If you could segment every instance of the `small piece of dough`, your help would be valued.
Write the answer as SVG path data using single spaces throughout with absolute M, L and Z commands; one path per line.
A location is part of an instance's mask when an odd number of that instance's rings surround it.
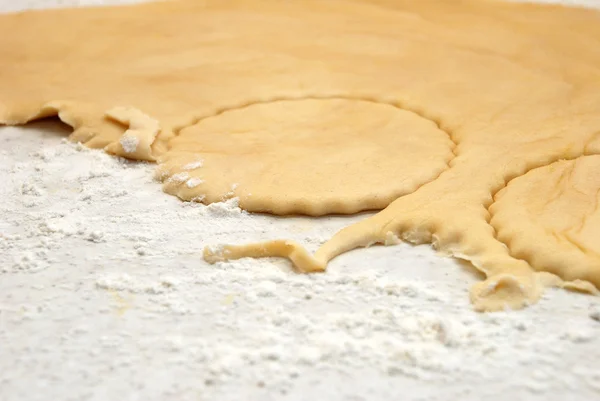
M 377 243 L 393 244 L 398 239 L 416 243 L 431 243 L 442 252 L 470 261 L 488 277 L 470 290 L 476 310 L 519 308 L 539 300 L 545 287 L 555 286 L 595 292 L 600 284 L 597 195 L 600 146 L 600 13 L 593 10 L 481 0 L 207 0 L 181 0 L 120 7 L 41 11 L 0 15 L 0 124 L 22 124 L 35 119 L 56 115 L 75 129 L 70 139 L 126 157 L 160 162 L 157 174 L 167 191 L 184 199 L 211 203 L 236 196 L 245 210 L 318 215 L 386 207 L 381 212 L 339 232 L 312 256 L 297 243 L 281 241 L 206 249 L 205 258 L 211 262 L 243 257 L 277 256 L 290 258 L 302 272 L 323 271 L 331 259 L 348 250 Z
M 128 107 L 116 107 L 106 112 L 106 116 L 111 119 L 129 127 L 118 140 L 107 145 L 104 149 L 109 153 L 137 160 L 154 161 L 156 160 L 151 147 L 160 129 L 159 123 L 155 120 L 138 110 Z

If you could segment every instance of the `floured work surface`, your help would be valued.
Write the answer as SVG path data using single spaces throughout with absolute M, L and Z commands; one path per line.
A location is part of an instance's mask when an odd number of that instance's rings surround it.
M 157 161 L 165 190 L 185 200 L 212 202 L 238 196 L 241 207 L 250 211 L 317 215 L 386 208 L 374 216 L 339 232 L 312 256 L 297 244 L 284 241 L 206 249 L 205 259 L 212 261 L 250 256 L 288 256 L 301 271 L 322 271 L 330 259 L 348 250 L 376 243 L 394 244 L 400 239 L 416 243 L 432 242 L 439 250 L 471 262 L 489 277 L 472 289 L 472 300 L 480 311 L 523 306 L 538 299 L 545 285 L 559 285 L 594 292 L 600 285 L 600 236 L 597 210 L 600 182 L 595 173 L 600 167 L 600 13 L 591 10 L 472 1 L 346 1 L 260 2 L 186 0 L 125 7 L 32 12 L 0 16 L 0 123 L 19 124 L 55 114 L 75 129 L 71 139 L 133 159 Z

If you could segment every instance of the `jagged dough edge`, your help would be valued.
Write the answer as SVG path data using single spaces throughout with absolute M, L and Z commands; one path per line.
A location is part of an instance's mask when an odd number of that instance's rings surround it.
M 64 110 L 64 102 L 60 101 L 50 101 L 38 107 L 32 108 L 27 112 L 22 112 L 18 114 L 13 112 L 4 104 L 0 104 L 0 125 L 13 126 L 25 125 L 30 122 L 41 119 L 51 117 L 57 117 L 64 123 L 75 129 L 77 125 L 73 115 L 66 110 Z
M 228 260 L 233 260 L 248 257 L 258 258 L 267 257 L 281 257 L 288 258 L 298 270 L 303 273 L 324 272 L 326 268 L 326 261 L 319 261 L 309 253 L 306 249 L 296 242 L 283 240 L 276 240 L 267 242 L 236 246 L 227 245 L 215 248 L 209 246 L 205 247 L 203 255 L 205 260 L 212 264 Z
M 285 242 L 289 248 L 285 252 L 281 252 L 280 241 L 273 241 L 239 246 L 227 245 L 216 250 L 209 247 L 205 249 L 205 260 L 210 263 L 247 257 L 286 257 L 291 260 L 295 267 L 301 272 L 322 271 L 330 260 L 340 254 L 356 248 L 377 243 L 394 244 L 401 239 L 407 242 L 418 244 L 435 242 L 436 232 L 427 233 L 415 228 L 397 234 L 386 230 L 384 237 L 376 233 L 368 234 L 369 230 L 360 231 L 355 227 L 366 224 L 368 218 L 336 233 L 337 242 L 329 241 L 312 256 L 299 244 L 292 242 Z M 523 261 L 530 267 L 530 272 L 521 271 L 517 273 L 508 271 L 493 274 L 482 282 L 476 283 L 471 289 L 470 296 L 476 311 L 494 311 L 506 309 L 519 309 L 537 302 L 543 294 L 545 288 L 556 287 L 598 294 L 598 290 L 591 283 L 580 280 L 564 281 L 559 277 L 547 272 L 536 272 L 527 261 Z M 481 272 L 486 273 L 485 267 L 474 257 L 463 254 L 459 248 L 443 248 L 439 249 L 448 256 L 468 261 Z M 542 164 L 531 167 L 524 172 L 505 181 L 502 187 L 493 192 L 491 199 L 513 180 L 526 174 L 530 171 L 555 163 L 557 160 L 552 159 Z M 596 153 L 589 153 L 584 150 L 573 159 Z M 303 254 L 302 258 L 289 258 L 292 253 Z M 490 217 L 489 209 L 494 202 L 485 207 Z M 509 249 L 508 245 L 494 238 Z M 488 219 L 487 224 L 494 228 Z
M 416 191 L 422 186 L 437 179 L 446 169 L 442 169 L 431 180 L 421 183 L 416 183 L 411 187 L 406 189 L 400 193 L 393 194 L 383 197 L 376 194 L 368 196 L 364 196 L 352 202 L 338 200 L 334 198 L 323 200 L 317 205 L 304 202 L 299 202 L 281 207 L 272 207 L 268 209 L 261 208 L 257 209 L 241 203 L 240 207 L 250 212 L 261 213 L 267 213 L 280 216 L 297 215 L 297 214 L 315 217 L 337 214 L 350 215 L 366 211 L 377 211 L 383 209 L 395 200 L 402 196 L 405 196 Z M 194 201 L 201 198 L 204 200 L 204 193 L 193 193 L 187 185 L 187 180 L 183 181 L 175 179 L 179 174 L 187 172 L 184 170 L 166 168 L 164 163 L 160 163 L 160 158 L 155 178 L 163 183 L 163 191 L 184 201 Z M 231 193 L 224 195 L 235 196 L 239 196 L 233 188 Z
M 442 173 L 451 167 L 457 154 L 458 145 L 450 131 L 442 126 L 440 121 L 422 110 L 407 106 L 394 97 L 369 94 L 330 93 L 326 94 L 313 93 L 295 96 L 273 96 L 261 99 L 252 99 L 227 106 L 217 107 L 210 112 L 188 118 L 186 123 L 176 125 L 173 129 L 163 128 L 162 133 L 159 122 L 141 111 L 132 107 L 113 107 L 104 113 L 104 117 L 123 125 L 125 130 L 119 139 L 101 147 L 110 154 L 131 159 L 155 162 L 159 161 L 159 171 L 161 167 L 159 157 L 168 155 L 163 143 L 179 134 L 184 129 L 189 128 L 206 119 L 218 116 L 224 113 L 249 107 L 254 105 L 285 101 L 316 100 L 349 100 L 369 102 L 393 107 L 405 111 L 432 122 L 438 130 L 446 134 L 451 143 L 450 150 L 452 157 L 446 161 L 447 168 L 439 172 L 437 176 L 429 181 L 416 185 L 400 194 L 394 194 L 382 199 L 377 196 L 365 197 L 353 203 L 348 203 L 332 200 L 317 207 L 313 205 L 299 204 L 293 207 L 264 210 L 247 209 L 250 211 L 280 215 L 302 214 L 312 216 L 321 216 L 333 213 L 352 214 L 367 210 L 379 210 L 384 208 L 400 196 L 405 196 L 416 191 L 422 186 L 437 179 Z M 96 133 L 82 132 L 84 127 L 77 121 L 75 114 L 69 111 L 69 102 L 55 101 L 47 103 L 37 111 L 31 113 L 25 118 L 13 119 L 9 117 L 8 108 L 0 104 L 0 124 L 11 125 L 22 125 L 41 118 L 56 116 L 74 129 L 70 139 L 94 148 L 98 147 L 90 144 Z M 178 185 L 167 179 L 180 171 L 166 172 L 157 171 L 157 177 L 168 184 L 163 185 L 163 191 L 186 201 L 196 200 L 203 197 L 197 195 L 190 197 L 183 196 L 181 188 L 185 183 Z M 132 139 L 137 142 L 136 150 L 132 151 L 123 147 L 124 141 Z M 165 137 L 160 141 L 155 141 L 159 134 Z
M 105 117 L 124 126 L 124 131 L 119 140 L 110 143 L 102 148 L 108 153 L 136 160 L 155 161 L 157 157 L 151 147 L 160 131 L 160 123 L 136 108 L 117 106 L 106 111 L 100 118 Z M 86 107 L 67 101 L 51 101 L 35 108 L 31 107 L 29 111 L 20 113 L 20 115 L 13 113 L 4 105 L 0 105 L 0 125 L 16 126 L 23 125 L 36 120 L 51 117 L 57 117 L 64 123 L 74 129 L 69 139 L 81 142 L 90 147 L 97 147 L 89 144 L 95 136 L 101 135 L 101 132 L 85 132 L 85 122 L 78 113 L 71 109 L 78 107 Z M 124 140 L 133 140 L 136 148 L 132 151 L 123 147 Z
M 497 274 L 473 286 L 469 296 L 477 311 L 494 311 L 508 309 L 520 309 L 536 302 L 542 296 L 544 287 L 551 283 L 555 286 L 559 286 L 563 283 L 557 276 L 555 280 L 549 280 L 546 272 L 516 275 L 507 272 L 503 274 Z M 244 245 L 226 245 L 218 247 L 207 246 L 204 250 L 204 260 L 211 264 L 248 257 L 258 258 L 267 257 L 281 257 L 288 258 L 300 273 L 324 272 L 330 259 L 321 247 L 314 256 L 308 253 L 304 247 L 292 241 L 277 240 Z M 444 250 L 447 256 L 471 262 L 478 270 L 484 272 L 483 268 L 476 260 L 458 252 L 449 249 Z M 388 231 L 384 245 L 396 245 L 400 239 L 394 234 Z M 413 243 L 423 243 L 423 241 L 407 241 L 408 235 L 402 235 L 405 241 Z M 369 246 L 383 241 L 374 237 Z
M 538 300 L 545 287 L 551 286 L 593 293 L 598 293 L 597 289 L 590 283 L 579 280 L 568 282 L 548 273 L 533 273 L 526 281 L 509 274 L 493 276 L 473 287 L 471 298 L 477 310 L 495 310 L 499 299 L 507 306 L 514 308 L 522 307 Z M 284 257 L 290 259 L 300 272 L 322 272 L 331 258 L 336 257 L 318 251 L 313 257 L 302 246 L 294 242 L 280 240 L 240 246 L 227 245 L 217 250 L 209 247 L 205 248 L 204 255 L 205 260 L 210 263 L 247 257 Z M 132 155 L 125 151 L 120 142 L 111 144 L 105 148 L 108 152 L 123 156 L 152 161 L 157 159 L 151 155 L 151 146 L 160 128 L 157 122 L 136 109 L 130 108 L 113 108 L 106 113 L 107 117 L 128 126 L 126 133 L 141 136 L 144 150 L 137 154 Z M 57 101 L 44 104 L 38 111 L 19 118 L 12 117 L 5 106 L 0 108 L 0 124 L 9 125 L 21 125 L 34 120 L 55 116 L 76 130 L 79 126 L 75 115 L 69 111 L 64 102 Z M 189 126 L 196 124 L 203 119 L 252 104 L 265 103 L 289 98 L 279 98 L 252 102 L 233 107 L 219 109 L 213 114 L 195 119 Z M 447 255 L 470 261 L 478 270 L 485 271 L 473 259 L 451 250 Z M 529 169 L 524 173 L 510 179 L 496 193 L 503 189 L 510 181 L 547 164 Z M 382 242 L 380 238 L 372 238 L 371 244 Z M 441 130 L 447 133 L 450 139 L 455 145 L 453 152 L 457 145 L 447 131 Z M 403 238 L 407 240 L 410 233 L 404 233 Z M 327 97 L 306 97 L 298 98 L 331 98 Z M 493 302 L 487 302 L 492 294 Z M 180 126 L 176 133 L 185 127 Z M 357 244 L 349 249 L 361 246 Z M 335 253 L 344 253 L 347 249 Z M 426 118 L 422 113 L 415 113 Z M 588 155 L 585 153 L 576 157 Z M 439 123 L 432 121 L 439 127 Z M 391 105 L 399 107 L 396 103 Z

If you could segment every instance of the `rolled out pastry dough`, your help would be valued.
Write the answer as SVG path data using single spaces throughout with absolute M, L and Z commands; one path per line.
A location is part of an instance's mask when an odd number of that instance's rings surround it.
M 312 256 L 299 245 L 286 240 L 205 250 L 205 259 L 212 261 L 243 257 L 288 256 L 301 271 L 322 271 L 333 257 L 351 249 L 375 243 L 428 242 L 451 255 L 469 260 L 489 278 L 473 287 L 471 296 L 477 310 L 517 308 L 538 300 L 545 286 L 556 285 L 593 292 L 600 286 L 600 214 L 598 210 L 600 156 L 600 14 L 593 10 L 472 0 L 263 0 L 181 0 L 131 6 L 30 12 L 0 15 L 0 124 L 19 124 L 55 114 L 74 129 L 71 139 L 124 157 L 158 162 L 165 190 L 184 199 L 210 203 L 236 196 L 245 210 L 282 214 L 298 213 L 316 215 L 384 209 L 379 213 L 339 232 Z

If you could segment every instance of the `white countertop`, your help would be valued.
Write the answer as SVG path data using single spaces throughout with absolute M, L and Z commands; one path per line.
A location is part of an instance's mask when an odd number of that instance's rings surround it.
M 477 274 L 454 260 L 439 257 L 427 246 L 382 247 L 352 251 L 334 260 L 326 274 L 309 276 L 294 274 L 283 260 L 247 260 L 212 267 L 202 261 L 201 251 L 205 243 L 248 241 L 269 238 L 293 238 L 314 249 L 323 239 L 361 217 L 295 218 L 284 219 L 243 213 L 231 207 L 191 206 L 163 193 L 152 179 L 151 166 L 123 161 L 64 142 L 69 132 L 57 123 L 42 122 L 23 128 L 0 128 L 0 401 L 98 400 L 210 400 L 266 401 L 271 400 L 512 400 L 600 400 L 600 312 L 600 298 L 550 289 L 539 304 L 519 312 L 479 314 L 472 311 L 467 292 Z M 0 0 L 0 11 L 78 4 L 120 3 L 124 1 Z M 567 2 L 600 6 L 597 0 Z

